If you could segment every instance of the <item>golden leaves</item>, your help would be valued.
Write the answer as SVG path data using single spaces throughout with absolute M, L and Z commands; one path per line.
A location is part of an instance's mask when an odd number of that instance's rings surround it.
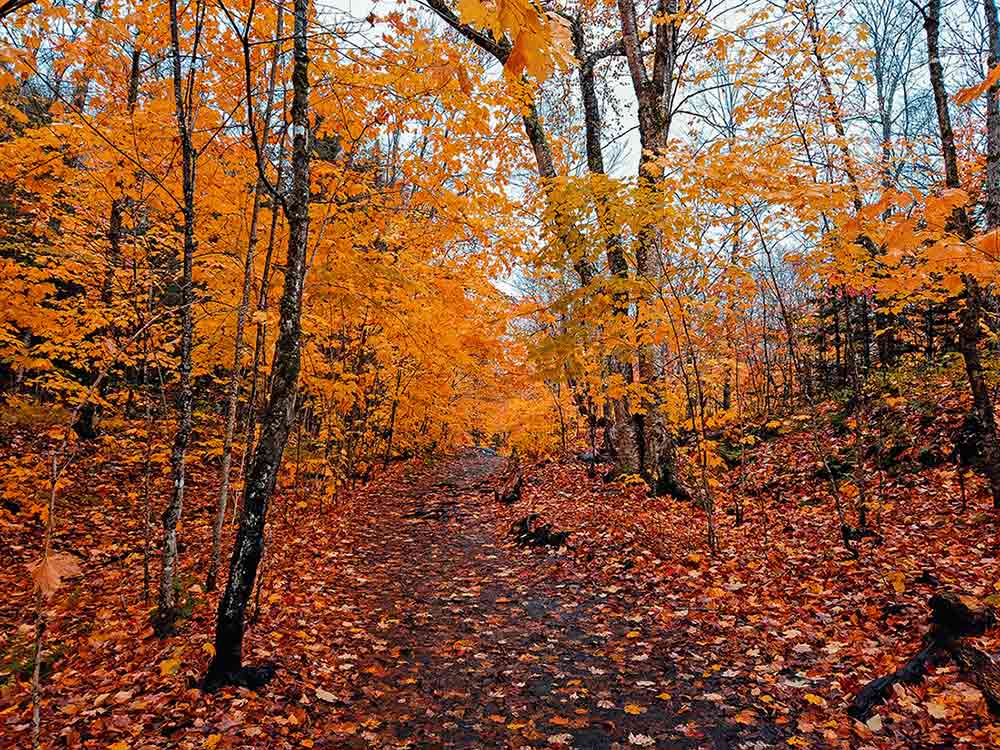
M 489 30 L 494 37 L 499 38 L 505 35 L 514 41 L 505 65 L 505 73 L 514 79 L 526 74 L 542 81 L 557 67 L 566 67 L 573 62 L 569 24 L 557 14 L 544 12 L 528 0 L 498 0 L 494 2 L 481 2 L 477 0 L 457 0 L 457 11 L 462 20 L 471 25 Z
M 906 586 L 905 574 L 898 571 L 894 571 L 887 574 L 886 578 L 890 583 L 896 593 L 901 594 L 905 592 Z
M 1000 82 L 1000 64 L 991 69 L 984 80 L 979 83 L 972 86 L 961 89 L 954 94 L 953 98 L 956 103 L 962 105 L 967 104 L 985 93 L 991 88 Z
M 935 195 L 928 196 L 925 209 L 925 217 L 928 225 L 933 228 L 944 229 L 951 220 L 955 210 L 967 204 L 970 198 L 966 191 L 957 188 L 945 190 Z
M 169 676 L 177 673 L 182 663 L 180 657 L 176 657 L 162 661 L 159 665 L 161 676 Z

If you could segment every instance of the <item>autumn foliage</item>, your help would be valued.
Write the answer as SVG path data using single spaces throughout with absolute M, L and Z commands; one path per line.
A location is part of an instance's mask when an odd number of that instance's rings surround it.
M 942 663 L 888 689 L 863 717 L 844 713 L 859 691 L 923 642 L 928 597 L 952 589 L 996 607 L 1000 456 L 995 410 L 1000 212 L 1000 27 L 994 0 L 961 8 L 901 0 L 751 2 L 462 0 L 350 9 L 305 1 L 0 2 L 0 546 L 12 603 L 2 605 L 0 736 L 12 746 L 318 746 L 324 734 L 361 748 L 419 739 L 447 746 L 706 746 L 738 740 L 806 747 L 982 747 L 1000 740 L 990 684 L 996 633 L 984 627 L 973 644 L 939 637 Z M 434 658 L 459 659 L 469 674 L 510 656 L 491 641 L 472 647 L 454 629 L 477 617 L 533 653 L 502 604 L 533 595 L 506 579 L 529 579 L 536 564 L 548 571 L 532 583 L 540 599 L 573 601 L 589 636 L 607 624 L 608 648 L 582 646 L 572 717 L 538 707 L 563 688 L 482 698 L 446 679 L 426 696 L 393 607 L 414 605 L 435 627 Z M 401 661 L 390 669 L 372 655 L 354 682 L 376 684 L 350 707 L 349 686 L 298 658 L 328 651 L 335 612 L 347 612 Z M 386 707 L 396 689 L 429 714 L 456 718 L 453 736 Z M 538 663 L 562 663 L 571 624 L 562 610 L 539 628 L 552 648 Z M 491 601 L 464 621 L 443 603 L 489 587 L 465 576 L 499 579 Z M 228 718 L 226 701 L 258 691 L 255 707 L 281 727 Z M 438 567 L 412 572 L 436 598 L 428 604 L 393 579 L 425 556 Z M 116 632 L 138 633 L 142 645 L 108 667 Z M 668 676 L 642 662 L 669 652 L 683 665 Z M 544 527 L 534 558 L 510 538 Z M 166 695 L 185 704 L 152 730 Z M 368 575 L 396 599 L 372 599 L 362 584 Z M 92 702 L 122 706 L 124 714 L 87 713 Z

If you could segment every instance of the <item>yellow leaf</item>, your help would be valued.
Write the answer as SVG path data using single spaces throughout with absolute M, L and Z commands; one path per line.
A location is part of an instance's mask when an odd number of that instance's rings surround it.
M 214 658 L 216 653 L 214 645 L 210 643 L 206 643 L 201 646 L 202 651 L 203 651 L 209 655 L 209 657 Z
M 222 735 L 217 733 L 216 734 L 212 734 L 205 738 L 203 742 L 203 747 L 207 750 L 215 750 L 215 749 L 221 740 Z
M 806 693 L 804 697 L 806 701 L 814 705 L 821 706 L 826 705 L 826 701 L 821 697 L 811 693 Z
M 941 719 L 945 718 L 947 714 L 947 710 L 944 704 L 933 702 L 929 702 L 925 705 L 928 712 L 933 718 Z
M 904 593 L 906 589 L 905 575 L 900 572 L 892 572 L 886 575 L 887 580 L 889 581 L 896 593 Z
M 181 666 L 181 660 L 178 658 L 174 658 L 163 661 L 159 664 L 162 677 L 175 674 Z
M 643 709 L 639 706 L 635 704 L 627 704 L 623 707 L 625 712 L 633 715 L 638 715 L 642 713 Z
M 926 203 L 925 216 L 928 224 L 935 227 L 943 228 L 951 218 L 953 212 L 956 208 L 966 205 L 970 199 L 969 193 L 961 189 L 953 188 L 942 191 L 937 195 L 928 196 Z

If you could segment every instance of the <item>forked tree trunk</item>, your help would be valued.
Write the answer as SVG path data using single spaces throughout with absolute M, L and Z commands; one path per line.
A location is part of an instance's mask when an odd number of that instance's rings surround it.
M 1000 511 L 1000 445 L 998 447 L 996 420 L 992 401 L 980 355 L 982 291 L 977 279 L 966 274 L 963 278 L 965 303 L 962 309 L 958 343 L 964 362 L 972 398 L 972 409 L 983 443 L 983 467 L 989 481 L 994 507 Z M 940 57 L 939 39 L 941 0 L 930 0 L 924 18 L 928 49 L 930 79 L 934 96 L 947 187 L 953 189 L 961 188 L 957 155 L 951 122 L 943 68 Z M 971 220 L 964 207 L 957 207 L 953 214 L 951 230 L 964 240 L 969 241 L 973 234 Z M 997 43 L 995 35 L 989 46 L 993 55 Z M 992 24 L 987 24 L 996 29 L 996 15 L 994 6 Z
M 654 191 L 659 171 L 657 162 L 667 147 L 672 110 L 672 101 L 678 41 L 678 0 L 659 0 L 655 14 L 663 20 L 655 24 L 652 69 L 646 67 L 634 0 L 617 0 L 622 33 L 622 43 L 637 104 L 641 151 L 638 173 L 639 186 Z M 647 342 L 638 345 L 636 376 L 647 392 L 646 401 L 633 419 L 642 474 L 655 495 L 669 494 L 684 498 L 690 497 L 678 475 L 675 444 L 661 409 L 662 399 L 659 393 L 662 369 L 658 358 L 659 352 L 654 344 Z M 654 288 L 659 288 L 663 268 L 659 254 L 659 241 L 655 227 L 645 227 L 639 234 L 636 253 L 637 274 Z
M 573 23 L 574 46 L 581 61 L 578 73 L 584 103 L 587 161 L 590 174 L 605 174 L 601 147 L 601 119 L 595 84 L 594 66 L 602 59 L 621 53 L 621 43 L 584 55 L 582 28 L 578 20 Z M 632 406 L 626 397 L 612 400 L 605 436 L 616 456 L 614 474 L 618 476 L 633 474 L 649 477 L 641 457 L 650 453 L 642 448 L 642 418 L 632 413 Z M 597 199 L 595 208 L 606 235 L 606 252 L 609 268 L 616 281 L 612 292 L 616 316 L 628 315 L 628 295 L 624 288 L 628 278 L 628 266 L 617 229 L 612 227 L 605 201 Z M 429 6 L 453 28 L 504 65 L 510 55 L 510 46 L 506 39 L 498 40 L 461 22 L 444 0 L 429 0 Z M 546 131 L 532 102 L 522 118 L 525 132 L 535 157 L 538 174 L 542 180 L 553 180 L 557 175 Z M 626 384 L 634 383 L 634 369 L 629 362 L 630 353 L 610 355 L 607 365 L 609 374 L 620 375 Z M 593 265 L 585 257 L 573 261 L 582 288 L 590 285 L 595 277 Z M 570 233 L 557 227 L 557 234 L 563 236 Z
M 573 37 L 576 56 L 581 61 L 578 72 L 584 111 L 585 141 L 588 169 L 591 175 L 606 175 L 602 149 L 603 125 L 596 88 L 595 66 L 602 58 L 621 53 L 617 45 L 588 55 L 585 49 L 582 23 L 577 18 L 573 25 Z M 628 283 L 629 271 L 618 227 L 614 225 L 607 196 L 596 194 L 594 203 L 598 221 L 605 236 L 605 251 L 608 268 L 612 276 L 610 294 L 616 325 L 623 328 L 630 325 Z M 627 397 L 610 398 L 610 419 L 604 430 L 615 455 L 614 475 L 619 476 L 643 474 L 640 444 L 641 429 Z M 605 364 L 608 375 L 620 377 L 625 385 L 633 384 L 635 375 L 629 352 L 611 351 Z
M 261 432 L 245 482 L 242 513 L 225 591 L 219 603 L 215 637 L 215 654 L 209 666 L 204 685 L 209 691 L 225 684 L 254 685 L 268 675 L 243 668 L 242 655 L 246 607 L 252 592 L 263 547 L 266 514 L 274 491 L 282 457 L 294 419 L 294 408 L 301 358 L 301 315 L 309 229 L 310 184 L 309 68 L 307 33 L 309 0 L 294 0 L 294 25 L 291 122 L 293 144 L 291 194 L 282 202 L 289 228 L 289 234 L 284 284 L 280 307 L 279 333 L 273 362 L 271 391 L 263 415 Z

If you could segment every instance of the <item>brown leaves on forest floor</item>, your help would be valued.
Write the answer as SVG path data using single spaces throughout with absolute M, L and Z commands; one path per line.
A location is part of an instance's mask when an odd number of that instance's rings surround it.
M 929 594 L 945 586 L 988 597 L 1000 579 L 996 524 L 978 480 L 969 479 L 970 505 L 962 514 L 950 464 L 881 476 L 882 504 L 873 525 L 880 536 L 861 540 L 858 561 L 847 554 L 806 433 L 800 429 L 761 444 L 717 500 L 722 549 L 715 557 L 704 550 L 704 513 L 692 505 L 589 479 L 582 463 L 550 463 L 528 469 L 522 500 L 509 508 L 493 502 L 489 476 L 500 462 L 481 452 L 441 463 L 412 461 L 394 467 L 332 508 L 289 480 L 273 507 L 258 611 L 247 639 L 247 661 L 277 663 L 279 675 L 259 694 L 234 689 L 207 697 L 196 686 L 210 656 L 215 597 L 200 590 L 209 546 L 216 469 L 195 462 L 182 529 L 182 586 L 191 612 L 175 637 L 159 641 L 149 626 L 150 607 L 142 601 L 141 447 L 124 436 L 89 448 L 74 465 L 61 492 L 53 553 L 78 556 L 83 575 L 66 580 L 47 605 L 50 619 L 44 673 L 43 736 L 50 747 L 182 748 L 403 747 L 728 747 L 755 750 L 771 747 L 985 747 L 1000 743 L 1000 725 L 988 716 L 979 692 L 951 667 L 936 670 L 923 685 L 900 687 L 864 726 L 845 717 L 845 706 L 865 681 L 892 670 L 919 645 Z M 29 677 L 33 595 L 29 566 L 39 559 L 42 519 L 27 502 L 0 517 L 1 630 L 0 747 L 24 747 L 30 732 Z M 569 550 L 518 550 L 508 535 L 510 523 L 532 511 L 570 535 Z M 46 453 L 45 437 L 18 433 L 5 438 L 3 458 Z M 745 518 L 738 528 L 729 512 L 740 486 Z M 998 648 L 996 631 L 979 642 L 987 652 Z M 166 488 L 156 485 L 153 499 L 161 503 Z
M 498 528 L 530 512 L 570 532 L 573 558 L 605 579 L 644 590 L 644 602 L 664 625 L 681 630 L 702 646 L 712 669 L 754 681 L 753 703 L 740 718 L 768 714 L 795 733 L 786 742 L 801 747 L 983 747 L 1000 745 L 1000 721 L 989 715 L 980 692 L 951 666 L 934 670 L 924 685 L 896 686 L 893 698 L 864 726 L 843 714 L 856 692 L 871 679 L 892 671 L 917 650 L 926 627 L 928 596 L 944 587 L 986 598 L 1000 594 L 999 519 L 990 506 L 981 478 L 966 475 L 971 497 L 963 513 L 955 468 L 950 462 L 923 469 L 915 460 L 925 449 L 918 444 L 899 454 L 900 471 L 873 475 L 874 536 L 858 541 L 859 559 L 845 552 L 831 496 L 814 453 L 814 439 L 801 427 L 758 447 L 742 471 L 734 470 L 715 501 L 722 548 L 716 556 L 706 553 L 706 514 L 689 502 L 647 497 L 640 487 L 625 491 L 587 478 L 582 464 L 544 463 L 531 471 L 521 499 L 498 524 Z M 902 430 L 929 437 L 937 452 L 957 420 L 958 405 L 941 403 L 932 425 L 903 424 Z M 992 631 L 979 644 L 990 653 L 1000 648 L 1000 632 Z M 831 433 L 821 436 L 830 447 L 845 440 Z M 736 502 L 742 503 L 743 524 L 734 525 Z

